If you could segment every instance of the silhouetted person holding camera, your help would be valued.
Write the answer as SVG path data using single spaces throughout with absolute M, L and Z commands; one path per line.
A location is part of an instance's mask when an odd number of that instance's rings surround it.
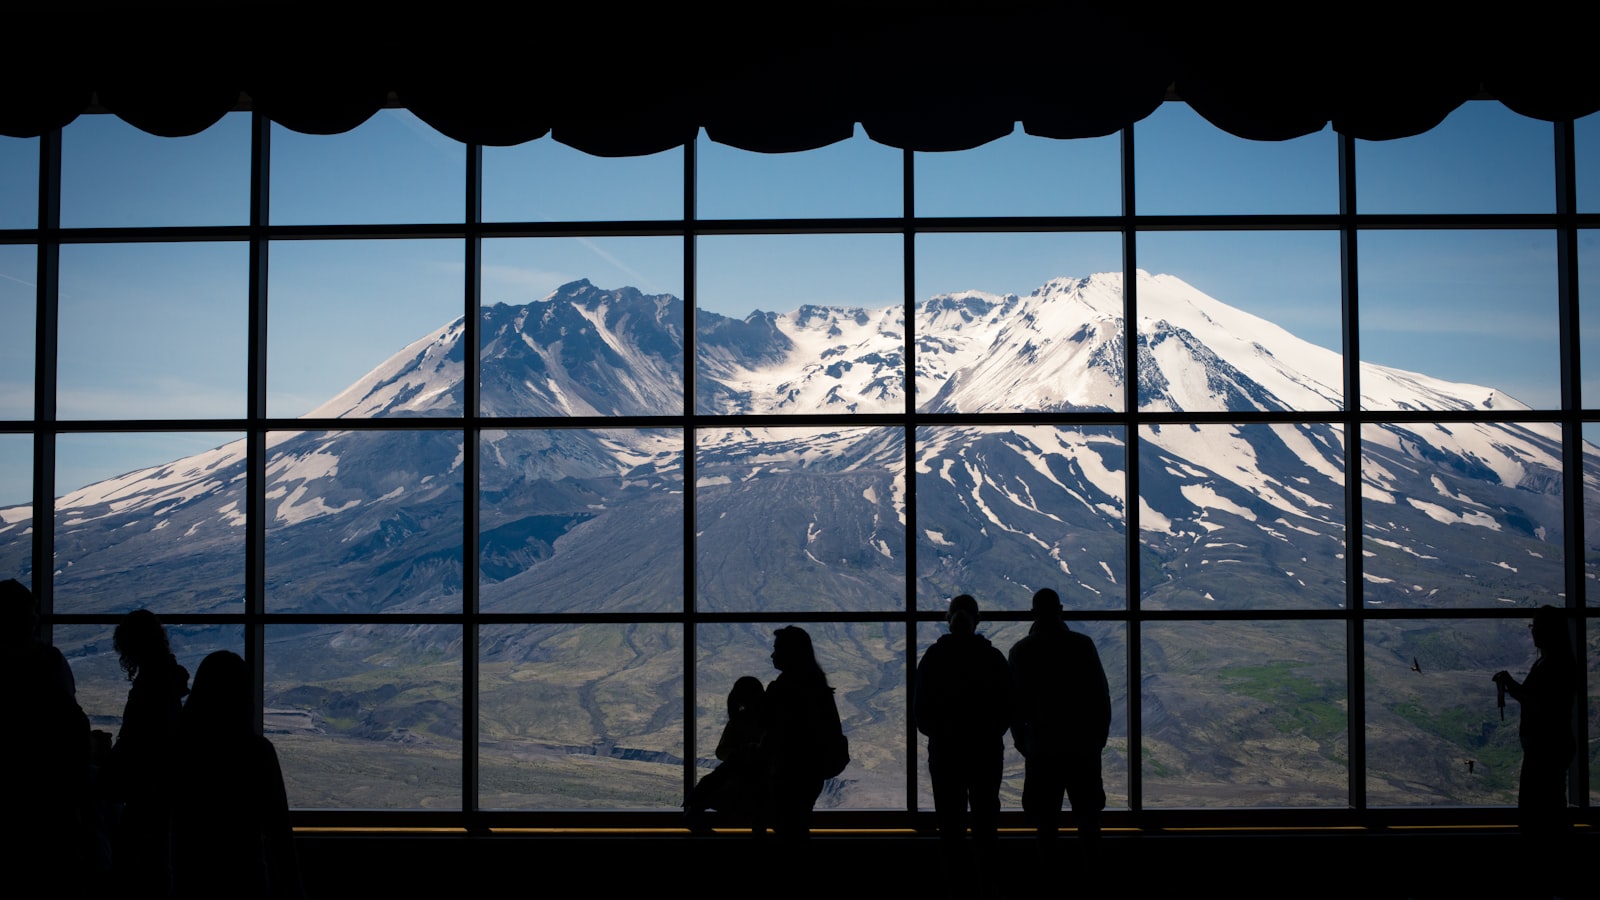
M 1566 621 L 1562 610 L 1546 604 L 1535 611 L 1531 626 L 1533 643 L 1540 654 L 1521 683 L 1504 670 L 1493 675 L 1494 682 L 1521 704 L 1519 735 L 1524 754 L 1518 795 L 1519 827 L 1529 835 L 1547 835 L 1564 830 L 1567 804 L 1566 775 L 1576 747 L 1571 725 L 1572 706 L 1576 692 L 1576 664 L 1569 642 Z
M 17 730 L 7 745 L 8 809 L 14 826 L 6 840 L 8 857 L 22 861 L 43 881 L 59 885 L 84 882 L 83 868 L 89 846 L 85 812 L 89 774 L 89 723 L 76 700 L 74 677 L 64 657 L 54 646 L 37 638 L 37 607 L 31 591 L 13 578 L 0 583 L 0 677 L 9 698 Z
M 183 698 L 188 692 L 188 672 L 175 661 L 164 627 L 153 613 L 143 609 L 128 613 L 114 631 L 113 640 L 121 667 L 131 683 L 118 736 L 104 774 L 108 798 L 123 805 L 112 829 L 113 872 L 120 890 L 139 896 L 168 896 L 171 891 L 170 831 L 175 749 Z
M 280 765 L 272 743 L 257 732 L 250 674 L 243 658 L 225 649 L 206 656 L 195 674 L 192 691 L 182 713 L 177 756 L 180 765 L 173 805 L 173 866 L 175 894 L 181 898 L 239 897 L 244 898 L 298 898 L 303 896 L 287 801 Z
M 1045 863 L 1054 854 L 1063 795 L 1070 800 L 1087 851 L 1092 851 L 1100 838 L 1100 818 L 1106 802 L 1101 770 L 1101 753 L 1108 740 L 1111 712 L 1108 682 L 1092 639 L 1069 629 L 1061 619 L 1062 607 L 1056 591 L 1046 588 L 1035 593 L 1032 603 L 1034 622 L 1028 635 L 1011 648 L 1009 661 L 1014 684 L 1015 712 L 1011 729 L 1013 742 L 1025 758 L 1024 812 L 1037 831 Z
M 1003 736 L 1011 721 L 1011 675 L 1004 655 L 976 630 L 979 620 L 978 604 L 972 596 L 963 594 L 951 599 L 947 615 L 948 630 L 925 653 L 916 671 L 914 687 L 914 712 L 917 729 L 928 738 L 928 765 L 946 874 L 953 877 L 954 852 L 965 835 L 968 805 L 980 881 L 987 877 L 997 837 L 999 791 L 1003 767 Z

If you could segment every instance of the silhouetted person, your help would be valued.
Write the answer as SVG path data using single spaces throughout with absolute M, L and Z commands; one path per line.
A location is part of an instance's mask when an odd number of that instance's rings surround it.
M 1061 602 L 1055 591 L 1047 588 L 1036 592 L 1031 603 L 1035 620 L 1028 635 L 1011 648 L 1009 660 L 1014 686 L 1014 716 L 1011 729 L 1013 742 L 1025 758 L 1024 812 L 1036 829 L 1047 861 L 1053 851 L 1064 793 L 1070 801 L 1087 849 L 1092 849 L 1100 837 L 1100 818 L 1106 802 L 1101 771 L 1101 753 L 1107 742 L 1111 715 L 1108 682 L 1092 639 L 1069 630 L 1061 618 Z
M 825 780 L 843 768 L 844 763 L 836 760 L 842 738 L 832 689 L 816 660 L 810 635 L 799 627 L 789 626 L 776 630 L 771 662 L 781 674 L 767 686 L 762 712 L 763 752 L 768 765 L 767 818 L 779 838 L 788 841 L 807 839 L 813 806 L 821 792 Z
M 188 672 L 174 660 L 164 627 L 153 613 L 142 609 L 128 613 L 115 629 L 113 638 L 121 667 L 131 683 L 119 732 L 104 774 L 110 799 L 123 805 L 112 831 L 113 872 L 120 890 L 142 896 L 168 896 L 171 890 L 170 835 L 171 796 L 175 746 L 183 698 L 187 693 Z
M 32 592 L 13 578 L 0 583 L 0 677 L 14 721 L 11 739 L 6 742 L 7 806 L 13 825 L 7 840 L 6 856 L 25 861 L 28 869 L 44 882 L 60 885 L 82 883 L 89 844 L 85 813 L 89 773 L 89 724 L 75 697 L 75 684 L 70 667 L 58 649 L 37 638 L 37 609 Z
M 182 712 L 177 758 L 180 764 L 173 804 L 173 866 L 175 894 L 182 898 L 241 897 L 252 898 L 297 898 L 303 896 L 286 795 L 278 758 L 270 741 L 257 733 L 250 675 L 243 658 L 225 649 L 208 655 L 197 669 L 191 694 Z
M 928 763 L 939 833 L 944 850 L 941 861 L 947 868 L 955 864 L 952 853 L 965 835 L 968 805 L 980 877 L 986 877 L 996 839 L 1004 750 L 1003 737 L 1011 721 L 1011 677 L 1005 656 L 976 631 L 980 616 L 976 599 L 964 594 L 951 599 L 947 615 L 948 632 L 927 649 L 916 671 L 914 687 L 914 713 L 917 729 L 928 738 Z
M 1522 683 L 1505 671 L 1497 672 L 1492 679 L 1522 705 L 1519 733 L 1524 754 L 1518 796 L 1519 826 L 1524 832 L 1537 837 L 1565 830 L 1567 801 L 1566 778 L 1576 745 L 1571 726 L 1572 706 L 1576 693 L 1576 664 L 1569 642 L 1566 622 L 1562 610 L 1546 605 L 1535 611 L 1531 626 L 1533 642 L 1539 654 Z
M 736 680 L 727 698 L 728 720 L 714 753 L 721 763 L 697 783 L 686 805 L 686 811 L 691 829 L 698 831 L 709 827 L 703 815 L 709 810 L 735 814 L 756 825 L 765 791 L 765 773 L 761 753 L 764 689 L 758 678 L 744 675 Z

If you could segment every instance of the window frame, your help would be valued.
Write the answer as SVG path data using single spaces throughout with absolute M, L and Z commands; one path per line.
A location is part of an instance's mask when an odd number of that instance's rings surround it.
M 434 623 L 462 628 L 462 796 L 459 810 L 295 810 L 297 825 L 426 825 L 480 829 L 559 826 L 642 827 L 676 823 L 675 811 L 482 810 L 478 806 L 478 626 L 661 623 L 683 629 L 683 790 L 693 785 L 697 755 L 695 632 L 702 623 L 877 623 L 904 630 L 906 686 L 915 671 L 918 625 L 942 620 L 942 611 L 918 603 L 914 528 L 906 529 L 907 579 L 902 609 L 879 613 L 708 612 L 697 609 L 694 546 L 695 435 L 707 428 L 844 424 L 846 417 L 829 415 L 707 416 L 694 410 L 694 328 L 685 322 L 685 408 L 681 415 L 549 418 L 480 416 L 477 354 L 468 353 L 462 416 L 420 419 L 299 419 L 268 416 L 266 335 L 270 246 L 280 241 L 432 238 L 461 241 L 465 260 L 462 296 L 466 347 L 478 347 L 484 239 L 516 237 L 656 236 L 682 239 L 686 316 L 695 314 L 696 244 L 701 236 L 772 234 L 886 234 L 903 240 L 907 366 L 914 362 L 916 235 L 981 231 L 1086 232 L 1118 236 L 1123 255 L 1124 321 L 1136 321 L 1139 234 L 1164 231 L 1328 231 L 1339 236 L 1345 398 L 1359 397 L 1359 253 L 1363 233 L 1402 229 L 1534 229 L 1556 234 L 1562 408 L 1531 413 L 1367 410 L 1356 408 L 1301 413 L 1221 412 L 1141 412 L 1135 380 L 1128 380 L 1120 412 L 1057 414 L 934 414 L 918 412 L 910 389 L 901 412 L 848 416 L 848 423 L 904 429 L 907 473 L 915 472 L 918 427 L 961 425 L 1103 425 L 1125 429 L 1125 497 L 1139 497 L 1138 434 L 1145 425 L 1332 423 L 1344 428 L 1346 473 L 1361 470 L 1361 426 L 1379 423 L 1549 421 L 1563 426 L 1566 603 L 1582 630 L 1576 641 L 1581 650 L 1600 610 L 1587 604 L 1584 567 L 1582 426 L 1600 422 L 1600 401 L 1579 397 L 1578 231 L 1600 228 L 1600 213 L 1578 213 L 1573 122 L 1555 122 L 1555 211 L 1543 214 L 1367 214 L 1356 208 L 1356 139 L 1337 135 L 1339 211 L 1313 214 L 1141 215 L 1136 212 L 1134 127 L 1121 131 L 1121 212 L 1115 215 L 921 217 L 915 212 L 915 151 L 902 150 L 903 209 L 899 217 L 704 219 L 696 217 L 696 141 L 683 145 L 683 218 L 663 220 L 483 222 L 483 147 L 468 144 L 462 222 L 391 225 L 273 225 L 269 219 L 271 122 L 251 112 L 250 221 L 233 227 L 60 227 L 61 131 L 39 137 L 39 213 L 36 228 L 0 230 L 0 243 L 35 245 L 38 257 L 33 419 L 0 422 L 0 432 L 31 435 L 33 446 L 33 587 L 48 625 L 114 625 L 116 617 L 53 612 L 56 442 L 63 433 L 212 431 L 243 432 L 247 443 L 245 601 L 242 613 L 182 615 L 178 622 L 242 627 L 260 720 L 267 626 L 312 623 Z M 447 429 L 464 435 L 463 484 L 478 485 L 480 433 L 499 428 L 575 429 L 670 428 L 684 433 L 684 607 L 672 613 L 484 613 L 479 610 L 478 491 L 463 491 L 463 603 L 460 613 L 397 616 L 270 613 L 265 604 L 266 437 L 271 431 Z M 58 419 L 56 412 L 60 247 L 122 241 L 239 242 L 248 246 L 248 364 L 246 414 L 236 419 Z M 1128 809 L 1107 811 L 1110 826 L 1457 824 L 1506 821 L 1507 807 L 1376 808 L 1367 803 L 1365 630 L 1368 623 L 1420 619 L 1474 620 L 1526 617 L 1525 609 L 1375 609 L 1362 602 L 1363 554 L 1345 553 L 1346 601 L 1339 610 L 1151 610 L 1140 608 L 1139 504 L 1129 502 L 1126 509 L 1125 603 L 1112 611 L 1069 611 L 1074 620 L 1108 622 L 1126 629 L 1127 685 L 1141 684 L 1140 631 L 1145 623 L 1310 621 L 1337 622 L 1344 628 L 1350 760 L 1349 803 L 1342 809 L 1147 809 L 1139 764 L 1128 765 Z M 907 715 L 905 809 L 822 811 L 817 826 L 931 827 L 931 811 L 918 807 L 921 742 Z M 1361 478 L 1346 477 L 1344 514 L 1348 548 L 1363 536 Z M 1586 748 L 1580 748 L 1569 792 L 1581 815 L 1593 819 Z M 1142 729 L 1141 703 L 1126 696 L 1130 758 L 1138 759 Z M 908 478 L 906 516 L 916 522 L 915 478 Z M 1024 613 L 995 612 L 991 621 L 1024 621 Z M 1136 371 L 1136 346 L 1128 344 L 1124 371 Z M 1594 690 L 1580 656 L 1584 697 Z M 1006 812 L 1005 823 L 1020 825 L 1020 814 Z

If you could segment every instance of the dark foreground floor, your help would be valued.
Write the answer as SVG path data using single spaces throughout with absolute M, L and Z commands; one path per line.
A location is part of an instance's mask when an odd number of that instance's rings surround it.
M 825 899 L 997 896 L 975 891 L 962 857 L 951 861 L 935 838 L 905 834 L 821 834 L 813 839 L 798 862 L 746 836 L 666 834 L 498 834 L 486 836 L 391 834 L 303 834 L 298 842 L 310 897 L 522 896 L 657 897 L 681 894 L 712 898 L 815 897 Z M 1031 836 L 1003 836 L 990 879 L 1006 897 L 1097 896 L 1354 897 L 1369 898 L 1600 897 L 1600 835 L 1587 828 L 1574 834 L 1565 871 L 1536 885 L 1525 884 L 1531 849 L 1512 831 L 1488 829 L 1388 831 L 1113 833 L 1106 837 L 1095 872 L 1089 872 L 1075 840 L 1066 838 L 1058 862 L 1042 869 Z

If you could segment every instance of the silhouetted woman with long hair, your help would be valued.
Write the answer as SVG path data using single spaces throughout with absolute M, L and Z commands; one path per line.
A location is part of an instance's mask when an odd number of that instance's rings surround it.
M 171 890 L 170 824 L 173 753 L 183 698 L 187 693 L 188 672 L 175 661 L 164 627 L 153 613 L 142 609 L 128 613 L 114 631 L 113 640 L 121 668 L 131 683 L 118 735 L 105 774 L 108 798 L 123 805 L 112 829 L 113 873 L 120 886 L 141 896 L 168 896 Z
M 174 800 L 173 851 L 174 881 L 177 897 L 297 898 L 303 896 L 280 765 L 272 744 L 255 730 L 251 680 L 245 661 L 236 654 L 225 650 L 206 656 L 196 673 L 192 692 L 183 710 L 178 757 L 182 765 Z
M 764 739 L 763 750 L 769 766 L 768 818 L 778 837 L 791 840 L 807 838 L 812 810 L 824 784 L 828 740 L 838 732 L 838 716 L 832 695 L 833 690 L 817 662 L 809 633 L 798 627 L 790 626 L 776 630 L 772 662 L 781 674 L 767 686 L 763 710 Z

